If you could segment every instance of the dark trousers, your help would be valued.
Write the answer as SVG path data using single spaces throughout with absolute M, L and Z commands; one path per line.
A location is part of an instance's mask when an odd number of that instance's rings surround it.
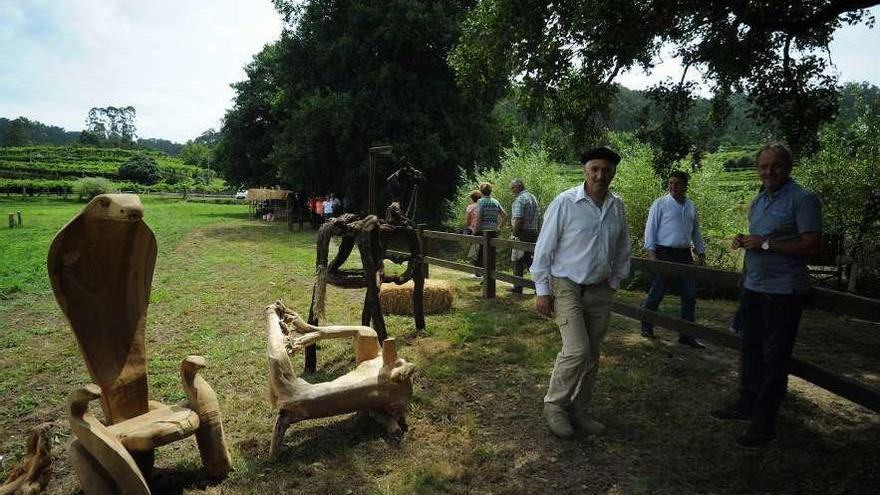
M 756 292 L 744 289 L 741 301 L 742 318 L 741 371 L 738 408 L 743 411 L 752 414 L 753 421 L 759 422 L 764 426 L 772 429 L 780 406 L 787 390 L 788 368 L 791 357 L 804 303 L 805 296 L 792 294 L 769 294 Z
M 680 315 L 682 319 L 689 321 L 695 321 L 695 307 L 696 303 L 695 284 L 694 279 L 686 279 L 658 274 L 653 274 L 652 283 L 646 300 L 644 304 L 644 308 L 652 311 L 656 311 L 668 287 L 677 282 L 681 301 Z M 691 252 L 689 248 L 682 249 L 657 246 L 655 251 L 657 260 L 688 264 L 692 264 L 693 260 Z M 642 332 L 653 332 L 653 323 L 642 322 Z M 689 336 L 689 334 L 682 334 L 682 336 Z
M 531 266 L 533 259 L 533 252 L 524 251 L 522 256 L 520 259 L 513 262 L 513 274 L 518 277 L 523 277 L 525 270 Z M 519 233 L 518 239 L 523 242 L 529 242 L 533 243 L 537 241 L 538 236 L 538 232 L 533 230 L 524 230 Z M 522 286 L 515 285 L 512 291 L 518 293 L 522 293 Z

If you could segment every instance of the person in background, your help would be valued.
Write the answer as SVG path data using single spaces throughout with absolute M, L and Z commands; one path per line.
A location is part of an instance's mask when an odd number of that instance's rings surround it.
M 465 214 L 465 226 L 462 232 L 465 235 L 473 235 L 476 231 L 478 227 L 476 223 L 476 214 L 475 210 L 478 202 L 482 195 L 479 190 L 472 190 L 470 194 L 471 203 L 466 207 Z
M 462 233 L 466 235 L 475 235 L 478 228 L 476 221 L 476 209 L 477 203 L 483 194 L 478 190 L 473 190 L 470 194 L 471 203 L 466 207 L 465 214 L 465 226 Z M 475 243 L 469 245 L 467 256 L 469 263 L 475 266 L 479 266 L 480 253 L 482 249 L 481 244 Z M 473 278 L 481 278 L 480 274 L 474 274 Z
M 520 241 L 532 243 L 537 241 L 541 220 L 541 211 L 537 200 L 533 194 L 526 190 L 523 181 L 519 178 L 511 180 L 510 189 L 515 197 L 511 209 L 511 216 L 512 236 Z M 521 255 L 517 259 L 513 259 L 513 272 L 515 276 L 522 277 L 526 268 L 530 268 L 533 258 L 533 253 L 526 251 L 521 251 Z M 509 290 L 513 293 L 521 294 L 523 290 L 522 286 L 515 285 Z
M 475 209 L 475 218 L 474 222 L 477 227 L 475 234 L 481 235 L 486 231 L 490 237 L 497 237 L 498 233 L 504 226 L 507 219 L 507 215 L 500 203 L 496 199 L 491 197 L 493 185 L 489 183 L 480 183 L 479 190 L 482 196 L 477 202 Z M 475 266 L 484 267 L 483 252 L 480 248 Z
M 323 205 L 323 222 L 327 222 L 333 215 L 333 202 L 332 195 L 333 194 L 329 193 L 324 196 Z
M 694 203 L 686 196 L 690 175 L 683 171 L 672 171 L 669 176 L 667 183 L 668 194 L 655 200 L 650 207 L 644 233 L 644 247 L 649 259 L 685 264 L 693 264 L 692 248 L 696 252 L 699 266 L 705 265 L 705 247 L 700 228 L 698 215 Z M 682 319 L 695 322 L 696 286 L 694 279 L 672 277 L 655 272 L 644 306 L 647 310 L 656 311 L 671 281 L 678 281 L 681 303 L 680 314 Z M 678 343 L 699 349 L 706 347 L 692 335 L 683 333 L 678 336 Z M 655 339 L 652 323 L 642 322 L 641 333 L 645 338 Z
M 536 311 L 545 316 L 554 316 L 562 338 L 562 348 L 557 356 L 544 401 L 543 414 L 552 433 L 560 437 L 570 437 L 574 431 L 572 425 L 589 434 L 601 434 L 606 427 L 594 419 L 590 408 L 593 388 L 598 370 L 601 343 L 604 339 L 609 325 L 613 293 L 629 272 L 631 247 L 623 201 L 609 189 L 621 157 L 611 149 L 601 147 L 587 151 L 581 158 L 585 182 L 558 195 L 548 207 L 535 248 L 533 263 L 530 270 L 536 287 Z
M 775 422 L 787 389 L 788 370 L 802 311 L 810 286 L 807 264 L 809 255 L 819 255 L 822 249 L 821 205 L 815 194 L 803 188 L 790 178 L 793 165 L 793 154 L 784 144 L 772 143 L 762 147 L 757 156 L 757 168 L 763 187 L 751 204 L 749 212 L 749 235 L 738 234 L 732 247 L 745 249 L 745 275 L 740 306 L 742 313 L 741 373 L 738 400 L 729 406 L 712 411 L 710 415 L 721 420 L 749 421 L 749 427 L 735 441 L 744 448 L 759 448 L 776 439 Z
M 338 216 L 342 214 L 342 203 L 340 199 L 333 194 L 331 194 L 332 212 L 331 216 Z
M 317 217 L 317 221 L 319 224 L 324 222 L 324 215 L 325 201 L 323 196 L 317 196 L 315 204 L 315 212 Z

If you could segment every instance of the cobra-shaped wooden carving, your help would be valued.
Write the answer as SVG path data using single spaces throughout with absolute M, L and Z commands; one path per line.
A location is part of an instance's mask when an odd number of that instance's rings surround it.
M 405 412 L 412 394 L 412 379 L 413 365 L 398 357 L 393 337 L 386 339 L 380 344 L 376 331 L 366 326 L 315 326 L 307 324 L 298 314 L 285 308 L 279 301 L 266 307 L 270 394 L 272 405 L 278 411 L 269 455 L 275 459 L 279 455 L 285 432 L 290 424 L 306 419 L 326 417 L 353 412 L 367 412 L 385 425 L 388 435 L 397 436 L 406 430 Z M 297 352 L 321 339 L 353 338 L 356 368 L 333 381 L 311 384 L 295 375 L 287 351 Z
M 186 356 L 181 365 L 182 385 L 188 398 L 184 404 L 170 406 L 148 400 L 146 354 L 144 339 L 147 309 L 157 250 L 155 237 L 143 220 L 143 208 L 139 198 L 131 194 L 98 195 L 55 236 L 48 255 L 48 270 L 54 294 L 74 333 L 94 384 L 73 390 L 69 402 L 71 427 L 77 438 L 68 450 L 85 493 L 150 493 L 146 481 L 152 467 L 154 448 L 195 434 L 203 463 L 210 477 L 223 477 L 230 471 L 231 462 L 225 442 L 219 405 L 214 391 L 198 373 L 205 365 L 204 357 Z M 109 426 L 100 423 L 88 410 L 88 402 L 99 398 Z

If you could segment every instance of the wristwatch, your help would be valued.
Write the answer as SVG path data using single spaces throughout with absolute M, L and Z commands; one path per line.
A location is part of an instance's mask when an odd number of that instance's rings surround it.
M 769 236 L 767 239 L 766 237 L 761 245 L 761 249 L 765 251 L 769 251 L 770 247 L 770 241 Z

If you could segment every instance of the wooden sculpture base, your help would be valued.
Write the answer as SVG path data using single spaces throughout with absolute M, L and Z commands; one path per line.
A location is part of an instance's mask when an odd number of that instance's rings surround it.
M 354 412 L 367 413 L 381 422 L 389 435 L 399 437 L 407 427 L 404 417 L 412 392 L 412 373 L 415 367 L 398 357 L 394 339 L 388 338 L 380 345 L 376 332 L 372 328 L 364 326 L 329 326 L 319 327 L 308 324 L 277 301 L 266 308 L 270 393 L 273 407 L 278 410 L 269 455 L 275 459 L 279 455 L 285 433 L 290 424 L 307 419 L 332 416 Z M 353 337 L 356 365 L 354 370 L 330 382 L 312 384 L 294 375 L 287 351 L 297 352 L 319 340 Z M 287 339 L 290 332 L 301 333 L 298 337 Z

